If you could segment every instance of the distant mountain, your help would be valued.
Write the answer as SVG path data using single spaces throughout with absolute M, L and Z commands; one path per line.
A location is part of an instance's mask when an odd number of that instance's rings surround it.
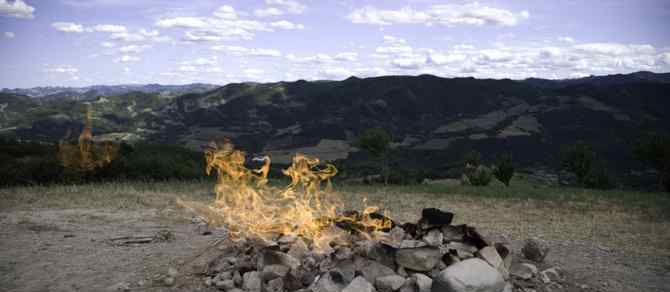
M 38 87 L 22 89 L 21 88 L 11 89 L 4 88 L 1 93 L 10 93 L 24 95 L 36 98 L 57 99 L 90 100 L 102 96 L 108 96 L 125 94 L 134 91 L 146 93 L 158 93 L 164 96 L 175 96 L 190 93 L 198 93 L 208 91 L 218 87 L 217 85 L 199 83 L 180 85 L 140 84 L 122 85 L 98 85 L 83 87 Z
M 489 163 L 500 152 L 511 152 L 520 167 L 556 167 L 561 147 L 580 141 L 590 144 L 599 154 L 611 171 L 624 173 L 641 166 L 630 155 L 634 143 L 646 134 L 670 134 L 670 84 L 667 73 L 638 72 L 633 74 L 602 76 L 560 81 L 533 79 L 517 81 L 506 79 L 442 78 L 430 75 L 410 76 L 387 76 L 363 79 L 354 77 L 341 81 L 254 83 L 234 83 L 207 91 L 183 94 L 173 98 L 163 98 L 160 93 L 136 91 L 106 96 L 96 95 L 87 100 L 92 104 L 94 134 L 99 138 L 176 144 L 195 149 L 212 140 L 228 137 L 247 152 L 270 154 L 276 163 L 287 163 L 292 153 L 298 152 L 316 155 L 326 160 L 364 161 L 365 153 L 355 147 L 356 138 L 367 128 L 384 127 L 394 136 L 392 166 L 403 169 L 428 169 L 447 176 L 468 150 L 480 150 Z M 13 93 L 1 93 L 0 98 L 0 134 L 13 135 L 26 139 L 58 140 L 69 130 L 81 130 L 83 101 L 36 99 Z

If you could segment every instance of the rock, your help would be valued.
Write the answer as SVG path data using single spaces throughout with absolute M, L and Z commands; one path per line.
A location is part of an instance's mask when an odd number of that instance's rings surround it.
M 342 276 L 338 273 L 329 272 L 322 274 L 316 283 L 313 284 L 310 288 L 312 292 L 341 292 L 345 285 Z
M 507 282 L 509 283 L 506 283 L 504 288 L 502 292 L 514 292 L 514 287 L 511 283 Z
M 454 214 L 450 212 L 445 212 L 435 208 L 427 208 L 422 210 L 422 217 L 419 222 L 426 223 L 424 224 L 435 226 L 442 226 L 451 224 Z
M 522 249 L 522 253 L 525 258 L 539 263 L 543 262 L 549 251 L 549 246 L 545 241 L 538 238 L 531 238 L 526 240 L 524 245 Z
M 239 286 L 242 285 L 243 279 L 239 271 L 235 271 L 233 274 L 233 278 L 232 278 L 235 284 Z
M 262 283 L 261 280 L 259 273 L 256 271 L 252 271 L 245 273 L 243 276 L 243 288 L 247 291 L 260 292 Z
M 178 272 L 176 268 L 172 267 L 168 268 L 168 270 L 167 275 L 172 277 L 176 277 L 178 274 Z
M 511 265 L 510 271 L 510 275 L 516 278 L 522 279 L 525 280 L 531 279 L 536 273 L 537 275 L 538 270 L 536 266 L 528 263 L 516 264 Z
M 457 226 L 447 225 L 448 226 L 443 226 L 441 227 L 441 231 L 443 234 L 443 240 L 446 242 L 452 242 L 454 241 L 459 242 L 463 240 L 463 237 L 465 233 L 462 227 Z
M 235 288 L 235 285 L 233 280 L 232 279 L 228 280 L 215 281 L 213 285 L 220 289 L 227 291 L 232 289 Z
M 511 253 L 508 247 L 505 245 L 501 243 L 495 243 L 494 247 L 500 256 L 503 259 L 503 263 L 508 272 L 509 270 L 511 265 L 512 259 Z
M 401 292 L 419 292 L 418 288 L 415 282 L 411 279 L 407 279 L 403 285 L 398 291 Z
M 443 241 L 443 236 L 442 232 L 438 229 L 432 229 L 423 237 L 423 241 L 427 243 L 428 245 L 437 247 L 441 245 Z
M 377 278 L 381 277 L 395 274 L 395 272 L 390 268 L 378 262 L 366 259 L 362 259 L 357 265 L 357 269 L 368 282 L 374 283 Z
M 348 260 L 340 261 L 335 264 L 335 269 L 341 273 L 343 275 L 345 282 L 350 282 L 354 279 L 356 271 L 356 266 L 353 261 L 354 260 L 349 259 Z
M 394 260 L 396 251 L 396 249 L 385 245 L 380 243 L 375 243 L 370 249 L 367 255 L 367 257 L 381 263 L 386 266 L 394 270 L 396 269 L 396 264 Z
M 265 292 L 283 292 L 285 291 L 284 287 L 284 283 L 282 279 L 280 278 L 275 278 L 277 279 L 270 280 L 265 287 Z
M 282 235 L 277 241 L 278 243 L 283 244 L 287 244 L 295 242 L 297 240 L 297 236 L 292 234 L 288 234 L 290 235 Z
M 391 230 L 389 234 L 392 241 L 398 243 L 402 242 L 405 236 L 405 230 L 401 227 L 397 226 L 392 229 Z
M 169 276 L 165 276 L 162 281 L 165 286 L 172 286 L 174 285 L 176 281 L 174 277 Z
M 396 253 L 396 260 L 397 264 L 409 269 L 417 271 L 429 271 L 434 268 L 441 259 L 440 252 L 439 248 L 431 247 L 422 247 L 418 248 L 399 249 Z
M 476 258 L 472 258 L 452 265 L 440 272 L 438 276 L 434 279 L 431 289 L 432 292 L 442 292 L 446 291 L 455 292 L 499 292 L 503 290 L 506 283 L 500 273 L 483 260 Z
M 288 254 L 283 252 L 266 249 L 264 249 L 261 254 L 258 258 L 258 264 L 259 270 L 266 265 L 270 265 L 277 264 L 286 266 L 292 269 L 297 269 L 300 265 L 300 261 L 294 257 Z
M 238 288 L 233 288 L 233 289 L 226 291 L 229 292 L 245 292 L 245 291 Z
M 301 261 L 308 252 L 308 247 L 302 239 L 298 238 L 292 243 L 290 248 L 287 254 Z
M 423 241 L 419 240 L 403 240 L 401 243 L 399 248 L 415 248 L 427 246 L 427 243 Z
M 508 279 L 509 273 L 505 265 L 503 260 L 495 248 L 491 246 L 488 246 L 481 249 L 477 252 L 477 256 L 485 261 L 502 274 L 505 279 Z
M 344 292 L 376 292 L 376 290 L 373 285 L 368 282 L 364 277 L 359 276 L 355 278 L 341 291 Z
M 353 253 L 351 249 L 347 247 L 339 247 L 334 254 L 336 259 L 341 260 L 351 259 L 353 257 Z
M 375 286 L 379 289 L 380 292 L 391 292 L 399 290 L 405 282 L 405 278 L 401 276 L 397 275 L 387 275 L 389 276 L 378 277 L 375 282 Z
M 412 278 L 416 284 L 417 287 L 419 292 L 430 292 L 433 281 L 431 278 L 423 274 L 419 273 L 412 274 Z
M 268 281 L 272 280 L 276 278 L 283 278 L 290 270 L 290 268 L 286 266 L 282 265 L 272 264 L 274 265 L 268 265 L 264 267 L 262 272 L 261 275 L 261 279 L 264 281 Z
M 450 254 L 454 255 L 458 258 L 462 260 L 464 259 L 468 259 L 474 257 L 474 253 L 477 252 L 477 248 L 473 246 L 464 243 L 456 242 L 451 242 L 444 247 L 449 250 Z
M 557 268 L 549 268 L 539 273 L 540 277 L 541 280 L 545 283 L 555 282 L 561 280 L 561 275 Z

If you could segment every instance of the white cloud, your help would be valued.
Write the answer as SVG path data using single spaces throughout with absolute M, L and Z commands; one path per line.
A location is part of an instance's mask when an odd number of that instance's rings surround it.
M 237 13 L 233 7 L 227 5 L 223 5 L 225 6 L 222 6 L 214 12 L 214 16 L 218 17 L 219 18 L 230 20 L 234 20 L 238 18 L 238 17 Z
M 347 17 L 354 23 L 381 25 L 402 24 L 423 24 L 427 25 L 438 24 L 449 26 L 458 25 L 473 25 L 480 26 L 484 25 L 511 26 L 517 25 L 520 21 L 529 17 L 529 13 L 525 10 L 517 13 L 508 10 L 484 6 L 476 2 L 462 5 L 454 4 L 433 5 L 428 10 L 417 10 L 410 7 L 404 7 L 398 10 L 384 10 L 369 6 L 354 10 Z
M 51 24 L 52 27 L 59 31 L 69 33 L 80 33 L 84 32 L 84 28 L 83 25 L 78 24 L 71 22 L 55 22 Z
M 4 37 L 10 39 L 15 37 L 15 34 L 12 32 L 4 32 Z
M 121 25 L 101 24 L 99 25 L 95 25 L 92 29 L 93 31 L 100 32 L 104 32 L 117 33 L 126 32 L 127 30 L 125 26 Z
M 281 52 L 277 50 L 273 49 L 252 48 L 248 48 L 239 46 L 220 45 L 218 46 L 214 46 L 209 49 L 217 51 L 224 51 L 232 55 L 237 56 L 254 56 L 275 57 L 281 57 Z
M 464 54 L 454 53 L 431 53 L 428 58 L 428 62 L 435 65 L 443 65 L 451 63 L 455 63 L 464 61 L 468 57 Z
M 364 77 L 370 77 L 388 75 L 388 71 L 382 68 L 378 67 L 374 67 L 370 68 L 357 68 L 353 70 L 355 71 L 357 76 Z
M 574 43 L 575 41 L 572 37 L 564 36 L 560 37 L 557 38 L 557 39 L 562 42 L 570 43 Z
M 318 73 L 318 74 L 321 78 L 328 79 L 344 79 L 350 76 L 355 75 L 352 72 L 345 68 L 339 67 L 328 67 L 321 69 Z
M 35 11 L 35 8 L 27 4 L 22 0 L 17 0 L 10 2 L 7 0 L 0 0 L 0 16 L 4 16 L 9 17 L 25 19 L 30 19 L 34 18 L 33 12 Z
M 201 19 L 196 17 L 175 17 L 171 18 L 167 18 L 161 19 L 155 22 L 155 25 L 160 27 L 167 28 L 200 28 L 204 27 L 208 24 Z
M 395 45 L 399 45 L 404 44 L 407 42 L 403 39 L 398 37 L 396 37 L 389 35 L 384 35 L 383 38 L 384 42 L 387 43 Z
M 157 30 L 152 30 L 140 29 L 139 32 L 142 35 L 146 37 L 158 37 L 160 34 L 161 33 Z
M 111 42 L 102 42 L 101 45 L 102 46 L 106 48 L 111 48 L 116 46 L 116 44 Z
M 413 56 L 415 57 L 409 57 L 399 58 L 392 60 L 391 65 L 403 69 L 417 69 L 421 67 L 426 64 L 427 60 L 427 58 L 418 56 Z
M 125 42 L 137 42 L 145 40 L 145 37 L 141 34 L 124 32 L 121 32 L 117 33 L 113 33 L 110 37 L 110 39 L 115 40 L 117 40 Z
M 270 23 L 270 27 L 288 30 L 300 29 L 304 29 L 304 26 L 301 24 L 295 24 L 285 20 L 280 20 L 282 21 L 278 21 Z
M 140 53 L 152 47 L 148 45 L 127 45 L 129 46 L 124 46 L 119 48 L 119 52 L 126 54 L 133 53 Z
M 265 0 L 266 4 L 271 5 L 281 6 L 285 8 L 289 13 L 295 14 L 299 14 L 303 13 L 306 8 L 304 5 L 296 1 L 290 0 Z
M 43 69 L 43 72 L 52 73 L 60 73 L 75 74 L 79 72 L 78 69 L 70 65 L 64 65 L 62 66 L 52 67 L 48 67 Z
M 122 55 L 124 56 L 119 57 L 114 60 L 114 62 L 118 63 L 122 63 L 135 62 L 139 61 L 142 59 L 140 57 L 127 55 Z
M 633 53 L 641 54 L 645 54 L 654 53 L 655 50 L 653 46 L 649 45 L 626 44 L 614 43 L 587 43 L 583 44 L 578 44 L 573 47 L 579 51 L 588 53 L 592 53 L 606 55 L 614 55 L 635 54 Z
M 187 65 L 183 65 L 178 68 L 178 71 L 183 72 L 196 72 L 197 70 L 195 66 Z
M 339 53 L 334 56 L 333 59 L 340 61 L 357 61 L 358 59 L 358 53 L 354 52 L 341 52 L 343 53 Z
M 246 77 L 254 79 L 260 79 L 265 72 L 265 71 L 261 69 L 249 68 L 244 70 L 243 71 L 243 75 Z
M 284 14 L 284 12 L 274 7 L 266 7 L 268 8 L 258 9 L 254 10 L 254 15 L 258 17 L 264 17 L 279 16 Z

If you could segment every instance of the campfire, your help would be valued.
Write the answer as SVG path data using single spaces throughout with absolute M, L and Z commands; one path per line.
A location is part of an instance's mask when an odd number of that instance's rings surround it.
M 70 131 L 66 134 L 65 138 L 61 139 L 58 145 L 58 158 L 62 166 L 80 171 L 90 171 L 104 166 L 112 162 L 118 152 L 118 146 L 110 141 L 95 142 L 93 138 L 91 118 L 92 114 L 91 106 L 90 105 L 85 108 L 85 124 L 83 129 L 77 140 L 77 143 L 70 142 Z
M 246 168 L 246 153 L 236 149 L 228 139 L 220 143 L 211 143 L 205 151 L 208 173 L 216 172 L 217 179 L 215 187 L 216 199 L 210 204 L 178 200 L 178 205 L 195 211 L 210 227 L 223 230 L 227 240 L 218 256 L 210 260 L 204 269 L 205 284 L 226 291 L 262 291 L 269 292 L 292 291 L 330 292 L 381 291 L 421 292 L 460 291 L 510 291 L 522 281 L 534 284 L 536 271 L 528 277 L 520 280 L 518 267 L 511 272 L 512 258 L 510 250 L 503 244 L 489 242 L 475 228 L 465 225 L 452 225 L 453 213 L 431 208 L 424 209 L 419 222 L 399 224 L 375 206 L 366 206 L 362 211 L 343 211 L 343 202 L 332 189 L 330 180 L 338 171 L 332 164 L 321 164 L 318 158 L 297 154 L 293 157 L 292 164 L 282 172 L 291 179 L 285 188 L 269 186 L 268 181 L 271 159 L 266 156 L 252 159 L 263 164 L 259 169 Z

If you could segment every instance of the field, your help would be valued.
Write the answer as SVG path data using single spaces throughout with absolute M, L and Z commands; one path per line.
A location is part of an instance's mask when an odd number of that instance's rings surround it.
M 139 290 L 208 290 L 197 277 L 190 275 L 197 256 L 217 239 L 217 232 L 209 236 L 200 235 L 192 221 L 194 214 L 175 206 L 175 198 L 184 198 L 206 202 L 213 199 L 211 180 L 198 181 L 136 182 L 117 182 L 82 185 L 64 185 L 21 187 L 0 189 L 0 223 L 3 227 L 0 233 L 0 287 L 10 291 L 99 291 L 116 287 L 122 283 Z M 492 240 L 509 243 L 514 252 L 518 252 L 524 239 L 536 236 L 550 241 L 551 249 L 547 262 L 568 271 L 577 282 L 598 291 L 668 291 L 670 280 L 670 198 L 667 194 L 617 190 L 599 191 L 576 188 L 559 188 L 539 186 L 516 179 L 509 188 L 499 185 L 472 187 L 449 184 L 403 186 L 363 185 L 335 185 L 336 189 L 348 204 L 347 208 L 359 209 L 365 197 L 369 204 L 382 206 L 398 222 L 417 220 L 423 207 L 435 207 L 455 212 L 455 221 L 475 226 Z M 161 232 L 170 234 L 166 239 L 133 246 L 110 245 L 110 239 L 133 235 L 153 235 Z M 174 287 L 168 288 L 156 284 L 154 280 L 169 267 L 176 267 L 180 274 Z

